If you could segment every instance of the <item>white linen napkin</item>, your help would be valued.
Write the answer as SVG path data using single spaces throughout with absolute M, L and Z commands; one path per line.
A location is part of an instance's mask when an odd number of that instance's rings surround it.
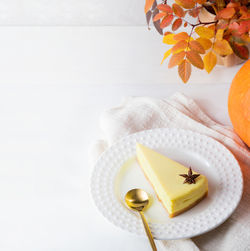
M 93 165 L 100 154 L 108 147 L 121 138 L 133 133 L 148 129 L 169 127 L 170 128 L 179 128 L 191 130 L 211 137 L 225 145 L 228 149 L 232 151 L 239 161 L 244 165 L 245 182 L 248 186 L 244 191 L 242 200 L 239 207 L 230 219 L 220 227 L 210 232 L 207 236 L 212 236 L 210 239 L 203 236 L 195 238 L 196 244 L 203 250 L 238 250 L 243 251 L 250 250 L 250 214 L 248 209 L 250 202 L 250 173 L 247 167 L 250 165 L 250 153 L 246 146 L 236 134 L 231 127 L 222 125 L 214 121 L 206 115 L 192 99 L 187 97 L 180 93 L 176 93 L 169 98 L 164 99 L 160 99 L 145 97 L 130 97 L 125 99 L 120 106 L 111 109 L 107 111 L 101 116 L 100 125 L 104 139 L 96 141 L 90 152 L 90 161 Z M 172 250 L 177 251 L 179 250 L 196 251 L 200 249 L 190 240 L 176 240 L 172 241 L 158 241 L 157 245 L 164 250 Z M 226 229 L 222 227 L 228 225 Z M 243 237 L 244 241 L 241 241 Z

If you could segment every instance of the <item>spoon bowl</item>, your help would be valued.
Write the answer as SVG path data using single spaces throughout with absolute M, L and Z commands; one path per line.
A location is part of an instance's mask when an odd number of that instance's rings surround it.
M 149 197 L 147 193 L 141 189 L 133 189 L 126 193 L 125 200 L 128 206 L 132 209 L 139 211 L 141 211 L 145 209 L 149 203 Z
M 125 201 L 129 208 L 138 211 L 141 217 L 145 230 L 151 245 L 153 251 L 157 251 L 157 250 L 153 237 L 146 220 L 143 213 L 143 210 L 148 206 L 149 202 L 149 197 L 147 193 L 141 189 L 133 189 L 129 191 L 128 191 L 126 195 L 125 196 Z

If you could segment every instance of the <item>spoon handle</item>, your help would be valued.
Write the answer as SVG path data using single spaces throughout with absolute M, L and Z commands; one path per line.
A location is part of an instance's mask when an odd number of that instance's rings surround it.
M 153 251 L 157 251 L 157 250 L 152 234 L 150 230 L 147 222 L 142 211 L 139 211 L 144 227 L 145 230 L 151 245 Z

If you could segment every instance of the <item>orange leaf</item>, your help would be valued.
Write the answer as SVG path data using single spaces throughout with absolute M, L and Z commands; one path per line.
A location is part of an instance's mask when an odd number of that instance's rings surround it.
M 195 0 L 175 0 L 176 3 L 186 9 L 190 9 L 194 7 L 195 5 Z
M 210 39 L 214 36 L 214 30 L 211 29 L 207 27 L 201 26 L 195 28 L 195 32 L 201 37 L 205 38 Z
M 177 43 L 177 41 L 173 39 L 173 38 L 175 34 L 169 33 L 171 34 L 167 34 L 167 35 L 163 37 L 163 43 L 170 44 L 168 45 L 175 44 Z
M 201 38 L 197 38 L 196 41 L 200 43 L 205 50 L 209 49 L 210 47 L 211 49 L 212 43 L 209 39 L 208 39 L 200 37 Z
M 211 51 L 209 52 L 205 55 L 203 60 L 204 62 L 204 67 L 207 72 L 210 73 L 216 64 L 217 62 L 217 58 L 215 54 Z
M 242 36 L 241 34 L 241 39 L 246 42 L 249 43 L 250 43 L 250 38 L 248 34 L 243 34 Z
M 203 47 L 199 42 L 194 40 L 195 41 L 190 41 L 189 45 L 191 49 L 201 54 L 204 54 L 205 53 L 205 49 Z
M 249 21 L 250 17 L 250 13 L 246 7 L 247 6 L 241 6 L 240 8 L 240 12 L 241 16 L 240 19 L 248 19 Z
M 179 33 L 173 36 L 175 37 L 172 37 L 176 40 L 186 40 L 189 36 L 186 32 L 182 32 L 180 33 Z
M 179 65 L 178 67 L 178 71 L 179 75 L 184 83 L 185 83 L 189 80 L 191 73 L 191 65 L 188 61 L 184 59 Z
M 146 0 L 144 10 L 146 14 L 151 8 L 155 0 Z
M 183 9 L 178 4 L 174 3 L 172 6 L 173 11 L 176 16 L 180 17 L 184 17 L 185 15 L 185 13 Z
M 159 12 L 161 13 L 156 14 L 153 19 L 154 23 L 155 22 L 159 20 L 167 14 L 163 12 Z
M 163 19 L 161 22 L 160 27 L 162 29 L 166 27 L 171 24 L 172 21 L 174 17 L 173 15 L 169 15 L 164 18 Z
M 227 7 L 240 7 L 240 3 L 233 3 L 231 2 L 227 4 Z
M 202 5 L 203 4 L 208 1 L 206 0 L 196 0 L 196 2 Z
M 192 64 L 196 67 L 202 69 L 204 69 L 204 64 L 202 59 L 200 55 L 196 52 L 192 50 L 190 51 L 188 51 L 186 55 L 188 60 L 189 60 L 191 64 Z
M 187 52 L 182 51 L 176 54 L 173 54 L 169 62 L 168 67 L 169 68 L 171 68 L 179 64 L 183 59 L 186 53 Z
M 164 34 L 164 36 L 169 35 L 167 34 L 172 34 L 172 32 L 168 31 L 167 30 Z
M 216 40 L 214 44 L 214 47 L 213 48 L 215 52 L 222 56 L 224 56 L 229 55 L 233 53 L 233 51 L 227 40 L 223 39 L 224 40 Z
M 186 40 L 181 40 L 177 42 L 172 48 L 171 52 L 173 53 L 177 53 L 181 51 L 182 51 L 187 48 L 188 44 Z
M 229 19 L 233 17 L 235 13 L 235 9 L 231 7 L 226 7 L 228 8 L 225 8 L 219 11 L 218 14 L 218 19 Z
M 171 53 L 171 49 L 170 49 L 164 53 L 164 56 L 162 60 L 161 65 L 165 60 L 165 59 L 169 57 Z
M 165 4 L 161 4 L 157 5 L 157 8 L 161 11 L 165 12 L 166 13 L 172 14 L 172 9 L 169 5 Z
M 172 26 L 172 30 L 175 31 L 182 25 L 182 20 L 183 19 L 179 18 L 175 20 Z

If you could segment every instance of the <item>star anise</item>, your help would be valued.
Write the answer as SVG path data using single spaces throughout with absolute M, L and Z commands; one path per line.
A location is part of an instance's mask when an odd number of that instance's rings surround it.
M 191 184 L 195 184 L 195 179 L 201 175 L 199 174 L 193 174 L 191 167 L 190 166 L 188 173 L 189 174 L 181 174 L 179 175 L 185 178 L 185 179 L 183 183 L 183 184 L 186 183 Z

